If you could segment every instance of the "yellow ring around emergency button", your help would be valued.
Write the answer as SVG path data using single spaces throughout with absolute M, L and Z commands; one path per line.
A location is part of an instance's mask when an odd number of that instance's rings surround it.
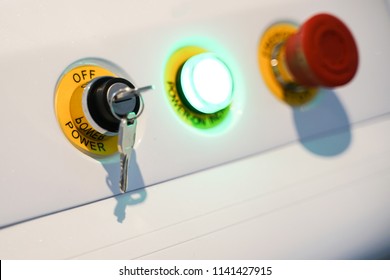
M 104 135 L 95 130 L 88 121 L 84 113 L 82 106 L 82 95 L 86 84 L 96 77 L 107 76 L 111 76 L 116 77 L 116 74 L 102 67 L 95 65 L 81 65 L 73 68 L 63 74 L 57 84 L 55 94 L 55 113 L 60 126 L 67 139 L 77 148 L 88 155 L 95 157 L 104 157 L 109 156 L 117 152 L 117 136 L 110 136 Z
M 292 106 L 298 106 L 306 104 L 316 96 L 318 90 L 315 88 L 308 88 L 301 92 L 285 90 L 276 78 L 271 62 L 272 58 L 272 53 L 276 47 L 285 41 L 286 39 L 297 31 L 297 27 L 290 23 L 277 23 L 266 30 L 261 39 L 258 46 L 258 62 L 261 73 L 266 84 L 274 96 Z M 283 67 L 279 68 L 281 74 L 285 80 L 290 80 L 288 73 L 284 71 Z

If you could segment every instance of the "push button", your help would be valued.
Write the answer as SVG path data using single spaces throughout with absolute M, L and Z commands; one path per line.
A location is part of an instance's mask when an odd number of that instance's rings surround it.
M 278 98 L 292 106 L 300 106 L 306 104 L 315 98 L 320 87 L 335 87 L 345 85 L 353 79 L 358 69 L 358 49 L 352 34 L 346 25 L 339 19 L 334 16 L 325 13 L 315 15 L 310 18 L 299 27 L 291 22 L 282 22 L 274 24 L 267 29 L 261 38 L 258 49 L 258 61 L 263 78 L 271 92 Z
M 178 77 L 178 81 L 180 85 L 181 92 L 189 105 L 198 112 L 206 114 L 212 114 L 221 110 L 229 106 L 232 100 L 233 92 L 233 78 L 227 65 L 212 53 L 202 53 L 189 58 L 183 65 Z
M 228 66 L 224 56 L 219 55 L 215 50 L 211 50 L 196 46 L 185 46 L 174 51 L 170 56 L 165 66 L 164 80 L 166 95 L 173 110 L 181 120 L 193 127 L 206 131 L 210 128 L 209 132 L 220 131 L 217 127 L 226 127 L 221 124 L 228 124 L 231 114 L 230 110 L 233 105 L 235 97 L 235 88 L 233 76 L 233 69 Z
M 302 25 L 297 33 L 289 37 L 285 43 L 286 59 L 287 66 L 295 80 L 299 84 L 309 86 L 315 86 L 334 87 L 343 85 L 349 82 L 354 76 L 357 70 L 358 64 L 358 53 L 355 41 L 348 27 L 340 19 L 328 14 L 318 14 L 309 19 Z

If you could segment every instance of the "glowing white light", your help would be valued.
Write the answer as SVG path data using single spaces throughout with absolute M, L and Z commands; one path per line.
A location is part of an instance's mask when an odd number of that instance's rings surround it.
M 233 79 L 230 71 L 226 64 L 224 63 L 212 53 L 203 53 L 192 57 L 184 63 L 180 76 L 180 82 L 183 93 L 186 99 L 194 109 L 202 113 L 211 114 L 221 110 L 230 105 L 233 95 Z

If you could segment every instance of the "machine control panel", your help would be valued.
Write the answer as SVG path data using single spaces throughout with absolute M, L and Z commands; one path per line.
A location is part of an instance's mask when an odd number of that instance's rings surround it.
M 24 37 L 14 38 L 12 29 L 6 36 L 20 49 L 16 60 L 7 44 L 0 48 L 1 70 L 6 81 L 5 92 L 14 92 L 13 82 L 20 80 L 20 68 L 28 72 L 24 79 L 30 90 L 21 104 L 18 95 L 6 94 L 7 105 L 23 112 L 10 119 L 9 112 L 2 112 L 1 123 L 6 134 L 2 141 L 7 150 L 3 154 L 1 194 L 0 228 L 34 218 L 118 195 L 125 191 L 139 193 L 139 199 L 128 204 L 142 203 L 146 200 L 147 187 L 260 153 L 297 141 L 309 153 L 328 158 L 344 153 L 351 144 L 351 125 L 390 113 L 390 99 L 386 83 L 388 73 L 384 66 L 390 57 L 387 47 L 390 43 L 390 33 L 371 29 L 363 18 L 370 18 L 372 25 L 387 31 L 390 25 L 386 1 L 328 1 L 324 4 L 311 1 L 301 1 L 297 4 L 279 0 L 272 6 L 260 2 L 245 0 L 245 4 L 218 9 L 221 0 L 213 3 L 216 13 L 195 7 L 187 12 L 158 11 L 151 21 L 142 16 L 132 23 L 112 15 L 118 29 L 112 30 L 98 21 L 85 35 L 63 27 L 66 18 L 53 19 L 52 28 L 41 18 L 36 27 L 25 27 L 38 38 L 18 45 Z M 345 132 L 335 145 L 329 142 L 314 146 L 306 142 L 341 130 Z M 41 32 L 56 42 L 44 47 L 39 55 L 32 55 L 21 46 L 39 49 Z M 25 135 L 29 135 L 29 155 L 22 162 L 14 151 L 25 144 Z M 94 16 L 83 13 L 79 24 L 85 27 Z M 351 13 L 350 3 L 359 6 L 359 13 Z M 61 34 L 51 36 L 53 29 L 62 30 Z M 23 132 L 17 128 L 23 122 Z

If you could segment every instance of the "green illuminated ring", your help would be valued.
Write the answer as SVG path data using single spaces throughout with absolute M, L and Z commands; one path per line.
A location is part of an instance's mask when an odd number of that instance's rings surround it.
M 209 52 L 202 48 L 194 46 L 188 46 L 180 49 L 173 53 L 167 62 L 164 79 L 165 87 L 168 99 L 174 110 L 181 119 L 186 123 L 199 129 L 207 129 L 212 128 L 218 125 L 227 117 L 229 112 L 231 98 L 228 102 L 228 105 L 222 109 L 214 113 L 207 113 L 201 112 L 195 108 L 190 104 L 183 95 L 184 94 L 181 88 L 179 81 L 182 67 L 189 59 L 200 54 L 207 53 Z

